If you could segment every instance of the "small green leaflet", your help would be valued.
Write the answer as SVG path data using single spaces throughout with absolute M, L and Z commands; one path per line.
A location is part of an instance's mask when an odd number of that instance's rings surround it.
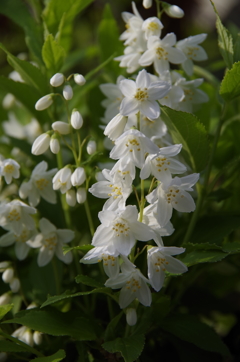
M 62 360 L 62 359 L 66 357 L 65 351 L 63 350 L 59 350 L 59 351 L 52 355 L 47 357 L 40 357 L 30 360 L 30 362 L 58 362 Z
M 65 51 L 61 45 L 55 40 L 52 34 L 49 34 L 46 39 L 42 49 L 42 56 L 45 64 L 48 70 L 50 71 L 51 75 L 53 75 L 58 72 L 61 68 L 64 62 L 65 56 Z
M 120 352 L 121 353 L 123 357 L 125 362 L 132 362 L 136 361 L 138 357 L 139 357 L 143 350 L 145 341 L 145 338 L 143 334 L 137 334 L 126 338 L 118 338 L 112 341 L 103 343 L 102 347 L 109 352 L 112 353 Z
M 233 64 L 233 67 L 226 72 L 225 76 L 222 81 L 220 89 L 220 94 L 226 101 L 230 101 L 234 99 L 235 98 L 240 96 L 240 61 L 238 62 Z

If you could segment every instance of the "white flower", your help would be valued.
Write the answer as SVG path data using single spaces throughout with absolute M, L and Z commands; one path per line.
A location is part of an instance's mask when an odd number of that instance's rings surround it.
M 10 304 L 11 302 L 11 297 L 8 292 L 3 294 L 0 296 L 0 306 L 7 304 Z M 0 360 L 1 362 L 1 358 Z
M 202 43 L 206 38 L 208 34 L 197 34 L 199 35 L 192 36 L 177 42 L 176 47 L 182 51 L 185 55 L 187 59 L 182 63 L 182 66 L 184 70 L 189 76 L 193 74 L 193 61 L 202 61 L 208 59 L 207 54 L 204 49 L 198 44 Z
M 9 283 L 13 280 L 14 276 L 14 272 L 13 268 L 8 268 L 3 272 L 2 277 L 2 279 L 4 283 Z
M 7 93 L 4 98 L 3 97 L 2 104 L 3 108 L 8 109 L 9 109 L 15 104 L 16 100 L 16 99 L 13 94 L 9 93 Z
M 86 80 L 82 74 L 74 74 L 74 80 L 76 84 L 80 85 L 84 85 L 86 82 Z
M 81 112 L 78 112 L 75 108 L 72 112 L 71 117 L 71 124 L 74 129 L 80 129 L 82 127 L 83 123 L 83 119 L 80 113 Z
M 52 181 L 53 183 L 53 189 L 56 190 L 60 189 L 61 193 L 63 194 L 67 192 L 72 186 L 71 179 L 72 172 L 70 168 L 68 167 L 64 167 L 57 172 Z
M 38 331 L 34 331 L 33 336 L 33 340 L 36 345 L 40 345 L 42 342 L 42 333 Z
M 146 197 L 147 201 L 152 204 L 156 203 L 156 216 L 159 224 L 162 228 L 168 223 L 172 215 L 173 208 L 180 212 L 191 212 L 195 210 L 195 205 L 194 201 L 192 197 L 188 192 L 193 191 L 192 186 L 197 182 L 199 178 L 199 174 L 195 173 L 181 178 L 176 177 L 172 179 L 170 183 L 165 184 L 161 183 L 155 190 Z
M 109 122 L 104 131 L 104 135 L 108 136 L 111 140 L 115 141 L 118 137 L 122 135 L 123 132 L 127 122 L 128 118 L 119 113 Z
M 58 139 L 53 137 L 52 137 L 50 141 L 50 149 L 52 153 L 57 154 L 60 150 L 60 144 Z
M 142 54 L 146 51 L 147 47 L 147 42 L 145 38 L 144 32 L 142 32 L 142 36 L 136 44 L 129 46 L 124 49 L 124 55 L 119 56 L 113 59 L 120 62 L 119 66 L 124 68 L 128 68 L 125 70 L 129 73 L 132 73 L 136 71 L 140 66 L 139 64 L 139 60 Z
M 186 250 L 184 248 L 172 247 L 167 247 L 162 246 L 158 247 L 152 247 L 148 249 L 148 277 L 150 281 L 153 288 L 158 292 L 162 287 L 164 282 L 165 276 L 165 271 L 175 274 L 180 274 L 186 272 L 188 269 L 185 264 L 184 264 L 179 260 L 172 257 L 172 255 L 177 255 L 182 253 Z
M 19 200 L 14 200 L 8 203 L 0 205 L 0 226 L 4 227 L 5 229 L 13 231 L 16 235 L 20 235 L 25 227 L 28 229 L 32 230 L 35 228 L 35 224 L 34 219 L 29 215 L 35 214 L 37 210 L 35 208 L 31 207 L 24 203 Z
M 143 166 L 145 159 L 145 153 L 157 153 L 159 149 L 151 140 L 147 138 L 144 134 L 137 130 L 132 129 L 125 132 L 115 141 L 115 147 L 111 150 L 110 154 L 110 158 L 115 159 L 124 159 L 126 163 L 131 162 L 137 167 L 140 168 Z
M 129 115 L 138 113 L 139 111 L 147 117 L 153 119 L 158 118 L 160 114 L 160 108 L 156 100 L 157 100 L 165 96 L 169 91 L 171 87 L 167 82 L 162 81 L 156 82 L 152 82 L 149 75 L 145 70 L 141 70 L 136 78 L 136 82 L 126 79 L 121 81 L 119 87 L 125 97 L 122 101 L 120 108 L 120 114 L 127 116 Z
M 15 160 L 11 159 L 6 159 L 2 161 L 0 165 L 0 177 L 3 176 L 4 176 L 6 183 L 9 184 L 12 182 L 12 178 L 19 178 L 20 174 L 19 170 L 20 166 Z
M 33 169 L 30 180 L 27 182 L 23 182 L 19 189 L 19 193 L 20 197 L 24 199 L 28 197 L 29 204 L 34 207 L 37 206 L 40 201 L 40 197 L 44 198 L 48 202 L 54 204 L 56 203 L 56 194 L 53 189 L 52 182 L 52 176 L 56 173 L 57 169 L 52 169 L 47 172 L 48 164 L 44 161 L 42 161 Z
M 118 76 L 116 84 L 109 83 L 101 84 L 100 87 L 101 92 L 108 98 L 104 99 L 101 103 L 101 105 L 105 108 L 106 108 L 104 116 L 104 119 L 101 120 L 105 123 L 106 123 L 111 119 L 119 112 L 119 108 L 122 100 L 124 96 L 123 95 L 119 87 L 120 81 L 126 78 L 122 77 L 124 76 Z
M 44 133 L 37 137 L 32 146 L 31 153 L 35 155 L 40 155 L 44 153 L 48 148 L 49 147 L 51 138 L 49 134 L 48 133 Z
M 143 0 L 143 7 L 147 9 L 151 7 L 152 5 L 152 0 Z
M 33 346 L 34 345 L 33 338 L 31 330 L 27 327 L 25 326 L 23 326 L 19 328 L 12 333 L 12 336 L 29 345 L 29 346 Z
M 87 193 L 85 188 L 79 188 L 78 187 L 76 197 L 77 197 L 77 201 L 80 205 L 81 204 L 85 202 L 87 197 Z
M 136 171 L 135 170 L 135 166 L 130 159 L 127 161 L 123 158 L 118 161 L 117 161 L 110 172 L 110 176 L 114 178 L 112 179 L 115 179 L 115 177 L 121 178 L 124 183 L 128 185 L 131 185 L 133 180 L 135 179 L 135 175 Z
M 53 100 L 53 95 L 51 94 L 49 94 L 41 98 L 37 101 L 35 105 L 35 109 L 39 111 L 47 109 L 51 104 L 52 106 Z
M 14 278 L 13 278 L 9 285 L 11 289 L 11 290 L 13 293 L 17 293 L 19 291 L 20 287 L 20 280 L 16 277 Z
M 142 168 L 140 174 L 140 179 L 144 179 L 148 178 L 151 174 L 155 177 L 160 181 L 164 183 L 168 183 L 171 182 L 172 174 L 180 174 L 186 172 L 187 169 L 185 165 L 178 161 L 171 158 L 175 156 L 181 151 L 182 146 L 180 143 L 175 145 L 161 148 L 157 154 L 152 154 L 148 155 Z
M 145 241 L 151 240 L 154 236 L 151 229 L 146 225 L 137 221 L 138 217 L 138 212 L 136 206 L 129 205 L 123 210 L 109 210 L 101 211 L 98 215 L 100 220 L 102 224 L 98 227 L 93 237 L 92 245 L 100 247 L 108 245 L 112 245 L 116 251 L 123 255 L 129 255 L 130 252 L 136 241 L 136 240 Z
M 39 223 L 39 226 L 41 233 L 37 235 L 33 241 L 28 241 L 28 246 L 35 248 L 40 248 L 37 261 L 40 267 L 47 265 L 51 260 L 55 254 L 60 260 L 67 264 L 71 263 L 72 259 L 72 255 L 69 251 L 65 256 L 63 253 L 63 244 L 68 243 L 74 238 L 74 231 L 67 229 L 58 229 L 50 222 L 46 219 L 42 218 Z
M 173 33 L 168 33 L 163 39 L 159 39 L 157 36 L 153 36 L 148 39 L 148 50 L 143 54 L 139 60 L 139 64 L 143 66 L 148 66 L 153 64 L 156 71 L 159 74 L 169 69 L 169 62 L 175 64 L 179 64 L 183 63 L 186 59 L 184 53 L 180 50 L 173 47 L 176 43 L 176 35 Z M 161 98 L 163 97 L 158 97 Z
M 71 182 L 73 186 L 78 186 L 82 185 L 85 181 L 86 179 L 86 175 L 85 171 L 83 167 L 77 167 L 71 176 Z
M 110 170 L 105 169 L 101 172 L 105 178 L 105 181 L 100 181 L 92 185 L 88 191 L 97 197 L 102 198 L 109 198 L 103 206 L 103 210 L 109 209 L 110 210 L 114 210 L 118 208 L 124 208 L 126 200 L 132 191 L 132 187 L 123 182 L 120 177 L 115 177 L 115 180 L 110 174 Z
M 156 36 L 160 37 L 162 28 L 163 28 L 163 25 L 160 20 L 156 17 L 152 17 L 145 20 L 142 25 L 142 29 L 145 33 L 145 36 L 147 40 L 150 36 Z
M 130 262 L 127 258 L 124 258 L 124 262 L 121 266 L 121 273 L 115 278 L 111 278 L 106 281 L 105 286 L 113 289 L 117 289 L 122 288 L 120 292 L 119 299 L 119 304 L 122 309 L 127 307 L 131 302 L 137 298 L 142 305 L 146 306 L 150 306 L 152 301 L 150 289 L 147 285 L 149 282 L 149 280 L 143 276 L 139 269 L 136 269 L 136 266 Z
M 69 206 L 74 207 L 76 204 L 76 194 L 75 190 L 71 189 L 72 190 L 68 190 L 66 193 L 66 201 Z
M 26 258 L 30 248 L 26 243 L 29 240 L 33 239 L 36 235 L 36 230 L 29 230 L 25 227 L 24 226 L 23 230 L 20 235 L 16 235 L 14 232 L 10 231 L 2 236 L 0 238 L 0 246 L 3 247 L 9 246 L 15 243 L 15 252 L 16 256 L 19 260 L 23 260 Z
M 87 153 L 90 155 L 94 154 L 96 151 L 97 145 L 95 141 L 94 140 L 90 140 L 87 145 L 86 150 L 87 148 Z
M 141 36 L 141 29 L 143 21 L 142 17 L 141 16 L 138 11 L 134 2 L 132 2 L 132 4 L 133 14 L 128 12 L 124 12 L 122 13 L 122 17 L 123 19 L 126 24 L 126 30 L 121 34 L 119 39 L 121 40 L 125 40 L 124 45 L 133 45 L 131 44 L 138 41 L 138 37 Z
M 119 273 L 119 262 L 118 255 L 119 257 L 119 252 L 117 252 L 111 244 L 103 247 L 95 247 L 88 252 L 80 261 L 81 263 L 88 264 L 95 264 L 95 263 L 103 261 L 103 267 L 106 274 L 110 277 L 115 278 Z
M 62 85 L 65 79 L 63 74 L 61 73 L 56 73 L 50 80 L 50 84 L 54 87 L 58 87 L 58 86 Z
M 73 96 L 73 91 L 71 86 L 69 85 L 65 85 L 63 89 L 63 97 L 67 100 L 71 100 Z
M 184 16 L 184 12 L 179 6 L 175 5 L 170 5 L 172 6 L 166 6 L 164 9 L 164 10 L 167 14 L 169 16 L 173 18 L 182 18 Z
M 128 325 L 133 326 L 137 323 L 137 316 L 136 309 L 134 308 L 128 308 L 126 311 L 126 320 Z
M 66 135 L 70 133 L 70 125 L 68 123 L 60 121 L 55 121 L 57 122 L 52 123 L 52 128 L 53 130 L 58 132 L 63 135 Z

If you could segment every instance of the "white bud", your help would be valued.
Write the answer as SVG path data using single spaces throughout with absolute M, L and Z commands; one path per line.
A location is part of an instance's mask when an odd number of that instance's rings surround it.
M 92 140 L 88 142 L 87 147 L 87 152 L 90 156 L 91 155 L 96 152 L 96 147 L 97 149 L 96 142 Z
M 14 276 L 14 270 L 12 268 L 8 268 L 3 272 L 2 277 L 2 279 L 5 283 L 9 283 L 13 280 Z
M 20 287 L 20 283 L 19 279 L 15 277 L 10 283 L 10 287 L 13 293 L 17 293 L 19 291 Z
M 37 308 L 37 304 L 35 302 L 31 302 L 33 303 L 30 303 L 26 309 L 29 310 L 30 309 Z
M 41 98 L 37 101 L 35 105 L 35 109 L 39 111 L 47 109 L 53 102 L 52 95 L 53 94 L 49 94 Z
M 84 85 L 86 82 L 86 80 L 83 75 L 79 74 L 74 74 L 74 80 L 76 84 L 80 85 Z
M 2 103 L 2 105 L 4 109 L 8 109 L 12 107 L 15 103 L 15 99 L 16 100 L 14 96 L 15 95 L 13 95 L 10 93 L 9 93 L 3 98 Z
M 33 336 L 33 340 L 36 345 L 40 345 L 42 342 L 42 333 L 37 331 L 34 331 Z
M 76 194 L 75 190 L 68 190 L 66 193 L 66 201 L 68 205 L 74 207 L 76 204 Z
M 61 73 L 57 73 L 50 79 L 50 83 L 53 87 L 57 87 L 63 84 L 64 80 L 64 75 Z
M 143 7 L 146 9 L 150 8 L 152 5 L 152 0 L 143 0 Z
M 22 335 L 22 340 L 20 337 L 20 341 L 21 340 L 30 346 L 33 347 L 34 343 L 33 339 L 33 335 L 31 331 L 32 330 L 27 329 L 24 333 L 23 337 Z
M 81 115 L 77 110 L 73 110 L 71 116 L 71 124 L 74 129 L 80 129 L 82 127 L 83 123 L 83 119 Z
M 72 99 L 73 95 L 73 91 L 71 86 L 70 85 L 66 85 L 65 87 L 64 85 L 63 94 L 64 98 L 67 100 L 68 100 Z
M 7 361 L 8 356 L 7 353 L 3 352 L 0 352 L 0 362 L 4 362 Z
M 67 123 L 61 121 L 57 121 L 52 124 L 52 126 L 53 130 L 58 132 L 63 135 L 66 135 L 70 133 L 70 125 Z
M 80 167 L 78 167 L 73 173 L 71 177 L 71 182 L 73 186 L 78 186 L 82 185 L 85 181 L 86 180 L 86 176 L 84 168 Z
M 0 269 L 5 269 L 9 266 L 9 262 L 7 261 L 2 261 L 4 262 L 0 262 Z
M 50 143 L 50 149 L 52 153 L 57 154 L 60 150 L 60 145 L 58 139 L 54 138 L 51 138 Z
M 45 133 L 44 133 L 37 137 L 37 138 L 34 142 L 32 146 L 31 153 L 35 155 L 40 155 L 47 151 L 48 148 L 50 144 L 50 139 L 51 139 L 49 134 Z
M 169 16 L 173 18 L 182 18 L 184 16 L 184 12 L 180 7 L 176 5 L 171 5 L 173 6 L 165 7 L 167 8 L 163 10 L 167 13 L 168 17 Z
M 126 320 L 128 325 L 133 326 L 137 323 L 137 316 L 136 309 L 132 308 L 128 308 L 126 312 Z
M 87 195 L 86 190 L 85 188 L 78 188 L 77 191 L 77 202 L 80 204 L 84 203 L 86 200 Z
M 0 298 L 0 305 L 10 304 L 11 300 L 11 298 L 9 294 L 10 293 L 5 293 L 1 295 Z

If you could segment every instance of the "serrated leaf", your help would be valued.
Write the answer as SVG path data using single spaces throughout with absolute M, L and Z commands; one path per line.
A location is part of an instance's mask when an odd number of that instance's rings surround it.
M 24 347 L 10 341 L 2 340 L 0 340 L 0 351 L 3 352 L 7 352 L 5 353 L 12 352 L 17 352 L 15 353 L 22 352 L 26 352 L 26 349 Z
M 174 143 L 181 143 L 183 146 L 183 154 L 185 150 L 186 157 L 189 160 L 194 171 L 198 172 L 204 169 L 206 165 L 208 159 L 209 149 L 209 145 L 207 135 L 205 128 L 198 118 L 192 114 L 184 112 L 174 110 L 165 106 L 161 106 L 161 118 L 166 124 L 171 135 L 173 139 Z
M 222 248 L 225 252 L 232 253 L 239 253 L 240 251 L 240 241 L 233 241 L 235 242 L 231 242 L 223 244 Z
M 220 89 L 220 95 L 227 101 L 229 101 L 239 96 L 240 96 L 240 62 L 238 62 L 234 64 L 232 68 L 227 71 L 222 81 Z
M 86 275 L 78 275 L 75 279 L 76 282 L 78 283 L 82 283 L 82 284 L 90 286 L 96 288 L 103 288 L 104 286 L 103 284 L 91 278 Z
M 107 341 L 111 340 L 115 337 L 117 329 L 117 327 L 121 318 L 123 315 L 123 311 L 121 311 L 118 315 L 113 318 L 107 326 L 104 335 L 104 340 Z
M 240 61 L 240 33 L 238 33 L 234 44 L 234 62 L 236 62 Z
M 145 341 L 145 338 L 143 334 L 139 334 L 137 335 L 133 335 L 129 337 L 125 338 L 118 338 L 113 341 L 102 344 L 102 347 L 110 353 L 113 353 L 120 352 L 125 362 L 133 362 L 137 360 L 137 359 L 141 354 L 143 350 Z
M 1 319 L 13 308 L 13 304 L 7 304 L 3 305 L 0 305 L 0 319 Z
M 37 331 L 51 335 L 56 336 L 70 336 L 79 340 L 94 340 L 96 337 L 95 331 L 95 327 L 93 321 L 83 317 L 81 312 L 72 311 L 64 313 L 60 312 L 54 308 L 49 307 L 43 310 L 36 308 L 29 310 L 27 310 L 17 313 L 13 319 L 3 322 L 6 323 L 15 323 L 20 324 Z
M 187 244 L 183 246 L 187 248 L 185 252 L 180 258 L 182 262 L 188 266 L 197 265 L 195 264 L 204 263 L 215 262 L 219 261 L 228 256 L 228 253 L 223 252 L 221 247 L 217 245 L 213 244 L 203 243 L 205 244 L 195 244 L 187 243 Z
M 230 353 L 226 345 L 222 341 L 215 331 L 207 325 L 199 321 L 196 317 L 185 314 L 184 315 L 177 314 L 169 316 L 162 322 L 161 327 L 164 330 L 185 341 L 192 343 L 198 347 L 207 351 L 219 353 L 224 356 L 230 356 Z
M 30 362 L 58 362 L 62 360 L 62 359 L 66 357 L 66 354 L 64 350 L 60 350 L 54 354 L 50 356 L 44 357 L 40 357 L 30 360 Z
M 51 73 L 52 75 L 60 71 L 61 68 L 63 64 L 65 57 L 65 51 L 63 47 L 55 40 L 52 34 L 49 34 L 46 39 L 42 49 L 42 57 L 47 68 Z

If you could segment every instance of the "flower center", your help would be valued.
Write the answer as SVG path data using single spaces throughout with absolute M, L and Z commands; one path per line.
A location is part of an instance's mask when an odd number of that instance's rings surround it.
M 112 228 L 115 232 L 116 236 L 118 236 L 122 235 L 127 236 L 129 235 L 128 232 L 130 228 L 129 227 L 127 223 L 123 220 L 122 219 L 120 223 L 120 221 L 116 222 Z
M 156 267 L 155 271 L 158 272 L 160 271 L 161 268 L 164 272 L 166 269 L 164 268 L 166 267 L 164 266 L 169 264 L 166 260 L 165 258 L 159 257 L 157 259 L 156 257 L 156 262 L 154 263 L 155 269 Z
M 126 142 L 126 147 L 129 147 L 129 152 L 133 152 L 133 149 L 137 149 L 135 150 L 139 151 L 141 150 L 140 145 L 140 144 L 137 139 L 133 138 L 135 139 L 129 139 L 127 143 Z
M 14 166 L 10 164 L 6 165 L 4 168 L 4 172 L 7 173 L 13 173 L 14 169 Z
M 148 95 L 147 88 L 144 88 L 143 90 L 140 88 L 138 88 L 136 93 L 134 97 L 139 101 L 141 101 L 141 102 L 147 99 L 148 97 Z
M 19 235 L 14 234 L 15 238 L 17 242 L 21 242 L 24 243 L 28 240 L 29 234 L 28 230 L 23 230 L 23 232 Z
M 36 185 L 38 189 L 43 190 L 48 184 L 49 182 L 50 181 L 43 178 L 40 179 L 35 181 Z
M 115 200 L 116 199 L 120 196 L 122 195 L 121 188 L 113 185 L 111 184 L 109 185 L 108 185 L 111 189 L 112 187 L 111 193 L 108 194 L 108 196 L 113 196 Z
M 167 58 L 168 52 L 164 51 L 166 50 L 161 47 L 157 47 L 159 48 L 156 48 L 156 53 L 158 57 L 158 59 L 161 59 L 168 60 L 168 56 Z
M 8 221 L 19 221 L 21 217 L 20 218 L 20 214 L 16 209 L 12 209 L 14 210 L 10 211 L 9 215 L 6 217 L 10 220 Z
M 163 171 L 167 171 L 168 169 L 167 165 L 170 165 L 170 162 L 166 162 L 169 161 L 164 157 L 157 157 L 154 161 L 156 168 L 157 166 L 157 171 L 159 172 Z
M 159 29 L 159 25 L 155 22 L 150 22 L 148 25 L 148 29 L 151 31 L 158 30 Z
M 47 239 L 46 237 L 44 241 L 46 242 L 44 243 L 46 247 L 50 250 L 53 250 L 57 244 L 57 238 L 55 234 L 51 236 L 48 236 Z
M 184 89 L 185 99 L 184 97 L 183 101 L 189 100 L 192 100 L 193 99 L 194 91 L 191 89 Z
M 166 193 L 167 202 L 170 203 L 178 204 L 178 201 L 176 201 L 176 198 L 180 198 L 179 197 L 183 198 L 185 196 L 183 195 L 182 195 L 179 189 L 173 187 L 169 187 Z
M 136 291 L 137 293 L 137 290 L 141 288 L 141 283 L 139 283 L 139 280 L 138 280 L 133 277 L 128 281 L 125 283 L 127 284 L 126 287 L 129 291 L 130 290 L 135 293 Z
M 102 254 L 102 258 L 103 262 L 105 266 L 109 266 L 110 263 L 110 266 L 115 266 L 115 262 L 116 258 L 115 257 L 110 255 Z M 100 262 L 101 260 L 101 259 L 99 260 Z
M 186 55 L 187 55 L 189 59 L 191 59 L 197 56 L 196 52 L 200 49 L 197 47 L 187 47 L 187 50 Z

